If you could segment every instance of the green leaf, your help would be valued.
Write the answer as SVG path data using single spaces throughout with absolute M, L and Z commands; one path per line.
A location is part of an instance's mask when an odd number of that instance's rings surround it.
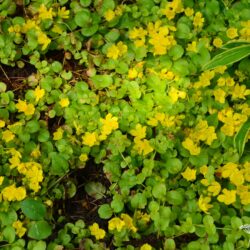
M 167 197 L 167 201 L 169 204 L 176 205 L 180 205 L 182 204 L 184 200 L 184 196 L 183 195 L 180 191 L 172 190 L 173 191 L 169 191 L 166 196 Z
M 182 170 L 182 162 L 177 158 L 171 158 L 167 160 L 166 165 L 167 169 L 170 174 L 176 174 Z
M 249 55 L 250 55 L 250 44 L 248 45 L 243 45 L 229 49 L 217 55 L 208 63 L 203 66 L 203 70 L 207 70 L 216 68 L 216 67 L 225 65 L 229 65 L 241 60 Z
M 99 199 L 103 198 L 105 191 L 106 193 L 106 188 L 101 183 L 97 182 L 90 182 L 85 185 L 85 190 L 89 196 L 91 196 L 95 198 L 95 199 Z
M 39 132 L 38 137 L 38 141 L 41 142 L 45 142 L 49 140 L 50 136 L 50 134 L 48 130 L 44 129 L 40 129 Z
M 134 209 L 141 208 L 139 209 L 144 209 L 147 204 L 147 199 L 145 195 L 146 194 L 140 193 L 138 193 L 134 195 L 131 199 L 131 205 Z
M 60 73 L 62 71 L 63 67 L 61 63 L 57 61 L 55 61 L 51 64 L 52 70 L 56 73 Z
M 94 86 L 95 84 L 96 89 L 102 89 L 110 86 L 111 84 L 112 86 L 113 80 L 112 76 L 108 75 L 96 75 L 92 77 L 91 76 L 91 81 L 92 79 Z
M 0 212 L 0 223 L 3 225 L 13 225 L 11 224 L 17 220 L 17 215 L 15 211 L 16 210 L 11 209 L 10 208 L 8 212 Z
M 248 134 L 250 129 L 250 118 L 248 118 L 248 119 L 241 127 L 237 133 L 234 138 L 234 146 L 237 150 L 240 156 L 241 157 L 244 151 L 245 146 L 247 139 Z
M 105 39 L 109 42 L 114 42 L 119 38 L 120 34 L 119 30 L 117 29 L 112 29 L 112 30 L 108 32 L 105 36 Z
M 7 226 L 2 232 L 3 237 L 4 235 L 4 239 L 8 241 L 8 243 L 13 243 L 15 240 L 15 234 L 16 236 L 15 230 L 12 226 Z
M 74 19 L 76 24 L 81 27 L 85 27 L 89 22 L 91 20 L 90 11 L 86 9 L 84 9 L 80 11 L 76 14 Z
M 96 5 L 97 9 L 99 7 L 100 14 L 104 14 L 106 11 L 111 9 L 112 11 L 115 7 L 115 2 L 112 0 L 102 0 L 101 2 L 97 1 L 96 0 L 97 4 L 97 7 Z
M 36 241 L 38 242 L 34 241 L 29 241 L 28 246 L 28 250 L 46 250 L 46 242 L 42 241 Z
M 80 0 L 80 4 L 84 7 L 87 7 L 91 4 L 92 0 Z
M 67 161 L 64 159 L 63 155 L 55 152 L 53 152 L 49 154 L 49 155 L 51 159 L 51 166 L 50 170 L 52 175 L 57 175 L 61 176 L 65 174 L 68 170 L 69 169 L 69 165 Z
M 113 212 L 112 209 L 109 204 L 104 204 L 100 206 L 98 210 L 98 213 L 101 219 L 108 219 L 112 216 Z
M 34 133 L 38 131 L 39 131 L 40 127 L 40 125 L 38 121 L 36 120 L 32 120 L 28 122 L 27 121 L 26 129 L 28 133 Z
M 160 199 L 164 199 L 166 195 L 166 185 L 163 183 L 156 183 L 153 188 L 152 191 L 152 195 L 156 198 Z
M 229 49 L 241 46 L 242 45 L 249 45 L 249 42 L 248 42 L 244 40 L 239 40 L 235 41 L 230 41 L 225 44 L 220 48 L 223 49 Z
M 89 25 L 81 29 L 81 32 L 83 36 L 89 37 L 93 35 L 98 31 L 99 25 L 97 24 L 89 24 Z
M 21 202 L 21 207 L 22 211 L 29 219 L 36 220 L 42 220 L 44 217 L 46 213 L 46 207 L 41 201 L 28 198 Z
M 124 207 L 124 203 L 122 199 L 121 195 L 117 194 L 115 194 L 113 198 L 113 201 L 111 203 L 111 207 L 115 213 L 118 213 L 122 211 Z
M 0 93 L 5 92 L 7 88 L 7 86 L 4 82 L 0 82 Z
M 164 250 L 175 250 L 176 249 L 176 245 L 174 239 L 166 239 L 164 243 Z
M 159 225 L 161 230 L 164 231 L 168 228 L 171 218 L 172 213 L 170 207 L 161 206 L 159 212 L 160 218 Z
M 28 231 L 28 236 L 33 239 L 38 240 L 40 240 L 45 239 L 51 235 L 52 231 L 52 229 L 50 225 L 46 221 L 42 220 L 40 221 L 35 221 L 30 223 L 30 227 Z
M 184 53 L 184 51 L 183 47 L 177 44 L 178 45 L 173 46 L 169 51 L 168 55 L 172 57 L 174 59 L 172 60 L 176 60 L 180 58 L 181 58 Z
M 182 39 L 190 39 L 192 37 L 192 33 L 189 26 L 187 24 L 183 23 L 178 23 L 177 25 L 177 29 L 176 34 L 175 32 L 177 38 Z

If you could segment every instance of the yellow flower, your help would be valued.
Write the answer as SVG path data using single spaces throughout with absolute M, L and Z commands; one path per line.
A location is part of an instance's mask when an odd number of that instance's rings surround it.
M 19 173 L 25 175 L 25 178 L 30 189 L 31 189 L 35 192 L 38 192 L 40 188 L 40 182 L 44 181 L 43 180 L 43 174 L 42 167 L 39 163 L 35 162 L 27 162 L 23 163 L 20 163 L 17 168 Z
M 37 87 L 34 92 L 34 94 L 36 98 L 36 102 L 37 102 L 44 96 L 45 92 L 45 90 L 40 88 L 40 86 L 37 86 Z
M 136 218 L 137 220 L 141 220 L 146 223 L 150 221 L 150 215 L 146 213 L 142 213 L 141 211 L 136 211 Z
M 195 169 L 191 169 L 189 167 L 187 168 L 186 169 L 181 175 L 184 176 L 182 177 L 189 181 L 194 181 L 196 178 L 196 171 Z
M 135 79 L 137 77 L 138 73 L 136 69 L 135 68 L 131 68 L 130 70 L 129 68 L 128 77 L 130 79 Z
M 221 131 L 226 135 L 229 136 L 233 136 L 235 132 L 235 128 L 233 124 L 225 124 L 221 127 Z
M 136 129 L 133 129 L 130 131 L 131 135 L 132 135 L 138 139 L 142 139 L 146 137 L 146 126 L 142 126 L 141 124 L 137 124 L 135 128 Z
M 183 147 L 189 151 L 191 155 L 198 155 L 200 154 L 200 150 L 201 150 L 199 146 L 198 148 L 198 145 L 194 143 L 194 141 L 189 138 L 186 138 L 182 143 Z
M 102 124 L 102 130 L 101 132 L 103 136 L 108 135 L 113 131 L 117 129 L 118 129 L 119 125 L 118 123 L 118 119 L 117 117 L 113 117 L 111 113 L 110 113 L 106 115 L 105 119 L 102 119 L 101 117 L 100 121 Z
M 192 41 L 192 43 L 189 43 L 186 50 L 189 52 L 195 52 L 195 54 L 198 50 L 197 49 L 197 42 L 196 41 Z
M 176 40 L 175 40 L 173 35 L 169 34 L 169 28 L 166 26 L 159 26 L 161 25 L 161 21 L 157 21 L 155 24 L 149 23 L 148 28 L 148 32 L 150 37 L 149 42 L 153 47 L 153 54 L 156 55 L 162 55 L 166 54 L 168 50 L 176 44 Z
M 53 201 L 49 199 L 44 202 L 48 207 L 53 207 Z
M 143 244 L 140 248 L 140 250 L 152 250 L 152 246 L 146 243 L 147 244 Z
M 226 34 L 228 38 L 233 39 L 237 37 L 238 35 L 237 29 L 235 28 L 229 28 L 228 30 L 227 28 Z
M 119 218 L 118 217 L 114 217 L 116 218 L 111 218 L 113 219 L 109 220 L 108 224 L 108 228 L 110 231 L 115 230 L 117 230 L 119 233 L 125 226 L 125 222 Z
M 82 153 L 79 157 L 80 161 L 85 162 L 88 160 L 88 155 L 84 153 Z
M 245 162 L 243 166 L 244 168 L 243 169 L 244 177 L 245 181 L 250 182 L 250 162 Z
M 127 53 L 127 45 L 126 45 L 121 41 L 120 40 L 117 44 L 117 47 L 119 50 L 120 57 L 121 56 Z
M 2 194 L 3 200 L 8 201 L 20 201 L 26 198 L 26 189 L 24 187 L 20 187 L 16 188 L 15 184 L 13 184 L 10 186 L 5 187 L 2 191 Z
M 63 32 L 62 28 L 58 25 L 56 24 L 52 26 L 54 27 L 50 30 L 53 32 L 58 34 L 62 34 Z
M 91 235 L 95 236 L 96 240 L 99 240 L 104 238 L 106 233 L 105 232 L 103 229 L 99 228 L 99 225 L 96 223 L 92 224 L 94 225 L 89 226 L 89 227 L 91 234 Z
M 68 107 L 70 103 L 68 98 L 67 97 L 65 98 L 60 99 L 59 103 L 62 108 Z
M 98 143 L 99 145 L 97 136 L 96 132 L 89 133 L 91 132 L 86 132 L 84 136 L 82 136 L 83 144 L 88 146 L 91 147 L 95 145 L 98 145 Z
M 0 121 L 0 128 L 6 127 L 5 126 L 5 121 L 1 120 Z
M 35 158 L 37 158 L 41 156 L 41 153 L 39 149 L 39 146 L 38 146 L 31 152 L 31 156 Z
M 41 31 L 38 31 L 37 34 L 37 38 L 38 44 L 42 45 L 42 50 L 45 50 L 51 42 L 51 40 L 46 34 Z
M 121 214 L 121 217 L 125 223 L 125 225 L 127 228 L 135 233 L 137 230 L 138 229 L 134 226 L 132 218 L 128 215 L 126 214 Z
M 220 183 L 216 182 L 218 181 L 213 181 L 209 187 L 208 186 L 208 191 L 212 193 L 213 196 L 217 196 L 220 192 L 221 191 L 221 187 Z
M 171 87 L 168 93 L 168 94 L 171 99 L 172 103 L 176 103 L 177 102 L 179 98 L 184 99 L 185 99 L 186 95 L 187 94 L 183 91 L 177 90 L 176 88 L 172 87 Z
M 16 156 L 18 155 L 13 155 L 9 160 L 10 164 L 11 162 L 10 168 L 12 169 L 16 167 L 20 164 L 20 157 Z
M 33 115 L 35 111 L 35 108 L 33 104 L 27 104 L 25 99 L 25 101 L 23 101 L 19 99 L 17 104 L 16 105 L 17 110 L 18 108 L 18 112 L 24 112 L 24 114 L 28 116 L 29 115 Z
M 8 32 L 15 33 L 20 33 L 21 31 L 21 26 L 17 24 L 12 26 L 11 25 L 8 29 Z
M 243 85 L 236 84 L 233 89 L 232 92 L 232 100 L 239 99 L 244 99 L 245 101 L 246 97 L 244 96 L 250 95 L 250 89 L 246 89 L 246 87 L 247 86 Z
M 2 135 L 2 139 L 6 142 L 8 143 L 9 142 L 15 138 L 15 135 L 9 130 L 7 130 L 3 132 Z
M 225 203 L 227 205 L 229 205 L 235 202 L 236 200 L 236 190 L 230 190 L 224 189 L 222 190 L 223 194 L 222 194 L 217 197 L 218 201 Z
M 63 131 L 64 132 L 62 128 L 60 127 L 59 127 L 56 132 L 53 133 L 53 140 L 58 140 L 62 139 L 63 135 Z
M 24 114 L 28 116 L 29 115 L 33 115 L 35 111 L 35 108 L 33 104 L 27 104 L 26 110 L 25 110 Z
M 188 7 L 188 8 L 185 9 L 185 15 L 189 17 L 193 15 L 194 14 L 194 10 L 193 9 Z
M 22 32 L 25 33 L 29 30 L 35 28 L 33 29 L 39 30 L 39 28 L 36 23 L 36 21 L 28 19 L 25 24 L 24 24 L 22 28 Z
M 223 42 L 220 38 L 216 38 L 213 40 L 213 44 L 216 48 L 220 48 L 222 46 Z
M 162 9 L 162 14 L 166 15 L 166 17 L 170 20 L 174 18 L 175 17 L 175 13 L 173 9 L 172 9 L 167 6 L 165 9 Z
M 250 204 L 250 196 L 249 187 L 247 186 L 240 185 L 242 186 L 238 186 L 237 189 L 237 194 L 239 195 L 241 202 L 242 205 L 246 205 Z
M 122 15 L 124 9 L 123 5 L 118 5 L 115 10 L 115 14 L 118 16 Z
M 117 43 L 117 45 L 114 44 L 109 47 L 107 51 L 107 57 L 110 58 L 114 59 L 115 60 L 119 57 L 124 55 L 127 51 L 127 45 L 126 45 L 122 42 L 121 41 Z
M 23 238 L 22 237 L 25 233 L 27 229 L 24 227 L 23 228 L 23 223 L 21 221 L 17 220 L 18 221 L 15 221 L 12 225 L 15 230 L 15 231 L 19 238 Z
M 137 28 L 133 28 L 130 32 L 129 30 L 129 38 L 131 39 L 135 39 L 139 38 L 144 37 L 147 35 L 147 31 L 145 30 L 141 27 Z
M 196 12 L 196 13 L 193 20 L 193 24 L 195 28 L 202 28 L 204 21 L 204 19 L 201 12 Z
M 148 140 L 146 139 L 142 140 L 136 137 L 135 137 L 134 141 L 135 143 L 134 148 L 138 153 L 143 155 L 144 156 L 152 152 L 153 150 L 153 149 Z
M 0 184 L 1 186 L 4 180 L 4 176 L 0 176 Z
M 223 89 L 220 88 L 218 89 L 213 90 L 213 93 L 215 97 L 215 100 L 222 104 L 225 103 L 226 93 Z
M 203 195 L 201 195 L 198 201 L 198 205 L 201 210 L 206 213 L 208 213 L 208 210 L 212 207 L 214 206 L 208 203 L 212 200 L 211 199 L 210 197 L 203 197 Z
M 111 58 L 115 60 L 119 57 L 119 51 L 118 47 L 114 44 L 108 48 L 107 53 L 107 57 L 110 58 Z
M 208 180 L 204 178 L 205 179 L 201 179 L 201 181 L 200 181 L 202 185 L 207 186 L 209 186 L 209 181 Z
M 225 77 L 225 82 L 226 86 L 227 86 L 231 87 L 235 85 L 235 82 L 233 78 L 231 77 L 227 77 L 226 79 Z
M 224 73 L 227 68 L 227 66 L 223 65 L 225 66 L 217 66 L 213 71 L 214 73 L 223 74 L 224 74 Z
M 241 39 L 243 39 L 247 41 L 250 41 L 250 27 L 249 29 L 250 25 L 250 20 L 249 20 L 245 22 L 241 22 L 241 26 L 243 27 L 240 31 Z
M 109 21 L 107 22 L 112 21 L 115 17 L 115 12 L 112 10 L 111 9 L 107 10 L 104 14 L 104 17 L 106 21 Z
M 245 182 L 244 181 L 243 171 L 241 171 L 238 169 L 238 165 L 234 163 L 229 162 L 221 168 L 220 167 L 219 172 L 221 172 L 223 178 L 229 178 L 232 183 L 237 186 L 241 185 Z
M 63 8 L 59 8 L 57 13 L 58 17 L 62 18 L 63 19 L 68 19 L 69 18 L 70 12 L 69 10 L 66 10 L 66 7 L 61 7 Z
M 208 167 L 205 165 L 201 167 L 200 168 L 200 173 L 204 175 L 205 176 L 206 175 L 208 171 Z
M 38 11 L 39 16 L 37 17 L 41 20 L 46 19 L 53 19 L 53 16 L 55 16 L 55 13 L 54 13 L 52 8 L 48 9 L 46 7 L 43 3 L 39 8 Z

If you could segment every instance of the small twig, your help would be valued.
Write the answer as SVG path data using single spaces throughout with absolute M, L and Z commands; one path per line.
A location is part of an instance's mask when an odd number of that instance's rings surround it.
M 0 67 L 5 76 L 9 82 L 11 82 L 10 78 L 8 76 L 2 66 L 0 64 Z

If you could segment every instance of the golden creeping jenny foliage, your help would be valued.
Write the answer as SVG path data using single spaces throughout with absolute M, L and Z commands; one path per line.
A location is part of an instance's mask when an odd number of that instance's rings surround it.
M 1 67 L 7 81 L 0 80 L 0 240 L 5 250 L 35 248 L 48 250 L 82 248 L 86 249 L 127 248 L 133 250 L 174 249 L 208 249 L 216 247 L 226 249 L 246 249 L 248 242 L 243 231 L 239 230 L 240 225 L 249 224 L 250 188 L 249 133 L 245 132 L 241 139 L 246 146 L 241 156 L 234 140 L 244 124 L 248 124 L 250 115 L 249 62 L 248 57 L 230 66 L 222 66 L 209 70 L 203 70 L 204 65 L 227 46 L 233 46 L 237 43 L 250 41 L 249 0 L 231 2 L 214 0 L 208 1 L 157 0 L 119 1 L 63 1 L 26 1 L 23 6 L 24 14 L 21 18 L 4 7 L 6 1 L 0 2 L 0 62 L 4 65 L 24 67 L 24 74 L 28 63 L 35 72 L 22 81 L 18 77 L 17 82 Z M 94 206 L 89 214 L 93 215 L 88 226 L 81 219 L 73 223 L 65 208 L 58 209 L 59 204 L 68 202 L 62 200 L 73 197 L 81 189 L 88 194 L 88 200 L 83 202 L 81 210 Z M 195 234 L 197 239 L 177 243 L 180 236 Z M 80 172 L 87 183 L 76 183 Z M 77 201 L 72 207 L 72 219 L 79 205 Z M 89 170 L 92 166 L 99 169 L 96 177 Z M 163 242 L 144 242 L 154 236 Z M 101 218 L 93 221 L 97 215 Z

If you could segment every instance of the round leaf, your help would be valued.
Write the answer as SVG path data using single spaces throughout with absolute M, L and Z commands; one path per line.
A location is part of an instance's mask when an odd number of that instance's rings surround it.
M 39 220 L 43 219 L 46 213 L 46 208 L 44 204 L 40 201 L 28 198 L 21 202 L 21 208 L 23 213 L 30 219 L 35 220 Z
M 74 19 L 77 25 L 81 27 L 85 27 L 91 19 L 90 18 L 90 14 L 89 10 L 85 9 L 77 13 Z
M 51 235 L 52 231 L 51 226 L 47 223 L 49 222 L 43 221 L 35 221 L 30 223 L 30 227 L 28 231 L 28 236 L 33 239 L 38 240 L 40 240 L 45 239 Z
M 98 210 L 98 213 L 100 217 L 100 218 L 104 219 L 108 219 L 112 216 L 113 212 L 112 209 L 109 204 L 103 204 L 103 206 L 102 204 Z

